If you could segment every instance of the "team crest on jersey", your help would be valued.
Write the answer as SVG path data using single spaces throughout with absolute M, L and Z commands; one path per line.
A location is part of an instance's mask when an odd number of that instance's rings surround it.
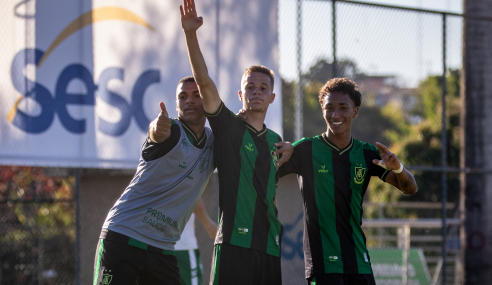
M 207 169 L 209 162 L 210 161 L 204 158 L 202 158 L 202 159 L 199 166 L 200 173 L 201 173 Z
M 355 175 L 354 180 L 356 184 L 361 184 L 363 183 L 366 172 L 366 169 L 362 167 L 355 167 Z
M 103 274 L 102 277 L 103 277 L 102 280 L 102 285 L 109 285 L 111 283 L 112 279 L 112 275 L 105 273 L 107 274 Z
M 274 152 L 278 149 L 275 147 L 271 150 L 271 154 L 273 161 L 273 162 L 276 167 L 277 164 L 278 159 L 279 161 L 279 155 L 274 155 Z

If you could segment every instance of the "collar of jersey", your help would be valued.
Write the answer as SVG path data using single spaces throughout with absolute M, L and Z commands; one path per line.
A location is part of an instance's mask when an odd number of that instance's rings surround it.
M 263 125 L 263 129 L 259 131 L 258 131 L 252 126 L 246 122 L 244 121 L 245 124 L 248 129 L 249 129 L 256 134 L 258 135 L 256 136 L 260 136 L 266 133 L 267 131 L 266 125 L 264 123 Z
M 336 146 L 327 138 L 325 133 L 324 132 L 321 136 L 322 140 L 331 148 L 338 152 L 339 156 L 340 155 L 344 153 L 348 150 L 353 146 L 354 139 L 352 137 L 350 142 L 345 148 L 341 149 Z
M 202 136 L 199 140 L 197 137 L 197 136 L 189 126 L 182 120 L 178 119 L 182 125 L 186 133 L 193 138 L 192 144 L 196 146 L 198 146 L 204 141 L 206 137 L 206 134 L 205 129 Z

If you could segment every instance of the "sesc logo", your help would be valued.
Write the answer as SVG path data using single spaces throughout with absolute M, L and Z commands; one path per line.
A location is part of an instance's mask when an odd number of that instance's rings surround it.
M 71 22 L 55 39 L 46 52 L 36 49 L 25 49 L 18 52 L 14 57 L 11 68 L 11 78 L 14 87 L 21 95 L 9 112 L 7 118 L 13 125 L 26 132 L 34 134 L 46 131 L 51 126 L 56 112 L 63 126 L 67 131 L 77 134 L 86 133 L 86 119 L 74 119 L 67 110 L 67 105 L 84 105 L 95 106 L 95 96 L 118 109 L 122 115 L 120 120 L 114 123 L 105 121 L 102 117 L 97 117 L 100 131 L 111 136 L 119 136 L 125 133 L 128 128 L 133 117 L 141 130 L 145 132 L 150 122 L 143 110 L 143 97 L 147 88 L 152 84 L 160 82 L 160 71 L 151 69 L 143 72 L 138 78 L 133 86 L 131 93 L 131 102 L 129 102 L 121 95 L 108 90 L 107 86 L 110 80 L 115 79 L 123 81 L 125 71 L 121 68 L 111 67 L 104 70 L 100 75 L 98 85 L 94 82 L 93 75 L 83 64 L 72 64 L 65 67 L 58 76 L 55 89 L 53 94 L 44 86 L 39 83 L 29 80 L 24 74 L 24 70 L 28 65 L 33 64 L 40 67 L 57 46 L 71 35 L 84 27 L 101 21 L 112 20 L 123 20 L 144 26 L 154 32 L 157 32 L 151 25 L 137 15 L 130 11 L 119 7 L 103 7 L 89 11 Z M 18 105 L 25 98 L 30 98 L 36 101 L 41 107 L 41 113 L 35 116 L 26 113 L 18 109 Z M 74 94 L 66 92 L 70 82 L 76 79 L 80 80 L 85 86 L 86 94 Z

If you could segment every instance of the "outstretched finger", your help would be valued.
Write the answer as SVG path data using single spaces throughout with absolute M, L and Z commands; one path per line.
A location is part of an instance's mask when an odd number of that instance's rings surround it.
M 384 163 L 383 160 L 379 160 L 376 159 L 372 160 L 373 164 L 375 164 L 385 169 L 387 169 L 387 168 Z
M 194 0 L 190 0 L 191 4 L 191 11 L 196 11 L 195 4 Z
M 389 153 L 389 152 L 388 148 L 384 145 L 378 142 L 376 142 L 376 146 L 382 155 L 384 153 Z
M 179 8 L 180 8 L 180 13 L 182 17 L 184 16 L 184 12 L 183 7 L 181 4 Z

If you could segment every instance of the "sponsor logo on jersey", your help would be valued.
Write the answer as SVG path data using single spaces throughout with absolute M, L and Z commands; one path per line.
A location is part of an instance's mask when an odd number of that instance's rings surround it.
M 364 252 L 364 258 L 365 262 L 369 262 L 368 257 L 366 252 Z
M 188 175 L 187 178 L 193 180 L 193 177 L 190 175 Z
M 241 234 L 247 234 L 248 232 L 248 228 L 238 228 L 238 232 Z
M 179 167 L 183 169 L 186 169 L 187 168 L 186 163 L 186 161 L 184 161 L 183 164 L 179 164 Z
M 143 223 L 146 223 L 159 230 L 164 231 L 165 226 L 164 225 L 159 223 L 159 221 L 161 221 L 175 228 L 179 227 L 178 226 L 178 222 L 170 217 L 158 211 L 151 208 L 148 208 L 147 212 L 145 213 L 149 216 L 144 216 Z M 153 218 L 154 220 L 151 219 Z
M 279 235 L 276 235 L 276 244 L 279 245 Z
M 254 152 L 253 144 L 251 143 L 247 144 L 249 145 L 244 145 L 244 146 L 247 150 L 252 152 L 253 150 Z
M 185 145 L 183 146 L 188 146 L 188 144 L 186 140 L 187 139 L 182 139 L 181 144 Z
M 355 175 L 354 180 L 356 184 L 361 184 L 363 183 L 366 172 L 366 169 L 362 167 L 355 167 Z
M 329 256 L 329 260 L 332 262 L 334 262 L 338 261 L 338 257 L 336 256 Z
M 325 169 L 325 165 L 321 165 L 321 169 L 318 169 L 318 172 L 321 173 L 327 173 L 330 171 L 327 169 Z
M 112 279 L 112 275 L 108 274 L 109 273 L 105 273 L 101 276 L 103 276 L 102 280 L 102 284 L 105 285 L 109 285 L 111 283 Z M 111 270 L 108 271 L 111 272 Z M 107 271 L 106 269 L 105 272 Z
M 200 173 L 201 173 L 207 169 L 208 168 L 209 160 L 205 159 L 207 158 L 202 158 L 202 159 L 199 166 Z

